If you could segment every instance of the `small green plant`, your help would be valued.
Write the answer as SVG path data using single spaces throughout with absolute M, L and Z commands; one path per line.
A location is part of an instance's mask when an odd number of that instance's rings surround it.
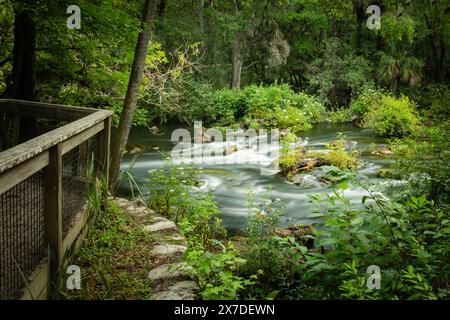
M 292 258 L 298 256 L 305 252 L 306 248 L 301 245 L 292 237 L 280 237 L 278 234 L 280 219 L 283 213 L 283 208 L 279 208 L 274 205 L 273 201 L 266 197 L 255 199 L 249 192 L 248 201 L 249 214 L 246 235 L 241 251 L 243 256 L 247 261 L 243 272 L 247 277 L 253 275 L 259 275 L 257 285 L 251 288 L 247 294 L 256 299 L 264 299 L 273 298 L 291 285 L 293 280 L 292 276 L 295 265 L 292 261 Z
M 169 161 L 168 161 L 164 168 L 150 172 L 150 180 L 148 183 L 148 187 L 150 194 L 148 205 L 152 209 L 177 223 L 181 221 L 189 209 L 189 203 L 185 200 L 190 198 L 191 187 L 199 185 L 199 171 L 190 166 L 178 166 Z
M 186 237 L 190 246 L 195 247 L 199 246 L 205 248 L 209 247 L 214 239 L 221 238 L 226 235 L 226 231 L 219 216 L 219 211 L 212 195 L 208 195 L 206 196 L 202 196 L 192 197 L 186 200 L 187 204 L 186 205 L 187 209 L 180 221 L 179 226 L 182 232 Z
M 213 252 L 201 247 L 191 248 L 186 254 L 186 260 L 194 269 L 199 280 L 199 283 L 202 290 L 202 298 L 206 300 L 235 300 L 239 299 L 241 293 L 247 288 L 255 283 L 255 276 L 249 278 L 249 279 L 239 276 L 239 271 L 246 263 L 245 259 L 239 257 L 235 246 L 230 242 L 224 244 L 216 242 L 217 247 Z
M 134 200 L 137 198 L 143 200 L 145 199 L 143 191 L 141 190 L 141 186 L 138 180 L 134 174 L 133 175 L 133 170 L 136 163 L 140 155 L 141 154 L 135 154 L 129 164 L 127 168 L 119 172 L 118 179 L 117 177 L 118 184 L 117 182 L 114 192 L 115 194 L 124 181 L 128 183 L 132 198 Z M 137 190 L 137 195 L 135 194 Z
M 448 182 L 450 179 L 450 162 L 448 161 L 450 154 L 450 140 L 448 139 L 450 132 L 450 120 L 430 128 L 423 129 L 407 139 L 393 141 L 393 148 L 395 153 L 398 157 L 394 169 L 403 177 L 408 180 L 408 186 L 404 188 L 403 194 L 418 196 L 425 194 L 433 200 L 440 203 L 450 204 L 450 186 Z

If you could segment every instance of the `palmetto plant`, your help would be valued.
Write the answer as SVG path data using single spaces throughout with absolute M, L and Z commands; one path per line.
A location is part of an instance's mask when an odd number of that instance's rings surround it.
M 422 71 L 424 67 L 424 62 L 409 53 L 412 51 L 417 28 L 416 21 L 404 12 L 403 8 L 399 8 L 394 12 L 383 15 L 383 26 L 380 31 L 381 35 L 386 45 L 386 50 L 378 52 L 379 64 L 377 74 L 379 80 L 389 86 L 391 91 L 397 94 L 401 85 L 414 86 L 418 84 L 422 78 Z
M 422 61 L 412 56 L 407 56 L 402 53 L 398 53 L 391 55 L 381 52 L 379 54 L 380 62 L 377 74 L 380 81 L 388 85 L 392 92 L 397 93 L 401 84 L 409 86 L 415 86 L 419 84 L 422 78 L 422 70 L 424 66 Z

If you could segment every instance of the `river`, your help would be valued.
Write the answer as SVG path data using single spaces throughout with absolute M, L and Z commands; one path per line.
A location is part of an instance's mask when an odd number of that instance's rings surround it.
M 283 178 L 278 175 L 262 175 L 259 165 L 226 164 L 202 165 L 204 172 L 201 177 L 202 181 L 202 189 L 213 192 L 220 209 L 225 226 L 232 234 L 236 234 L 245 229 L 249 211 L 247 207 L 248 192 L 252 192 L 255 197 L 264 197 L 272 200 L 277 205 L 283 208 L 283 217 L 280 223 L 287 225 L 294 223 L 315 223 L 320 218 L 310 216 L 313 208 L 309 198 L 312 194 L 333 192 L 331 188 L 314 182 L 308 187 L 302 187 L 289 183 Z M 325 144 L 335 139 L 338 133 L 342 133 L 348 140 L 356 142 L 356 149 L 360 151 L 361 157 L 365 164 L 358 170 L 358 174 L 370 177 L 372 181 L 379 180 L 376 176 L 379 169 L 386 166 L 390 160 L 385 158 L 372 155 L 373 147 L 384 147 L 388 144 L 385 139 L 377 137 L 372 131 L 361 129 L 350 124 L 320 124 L 303 134 L 302 139 L 308 138 L 308 149 L 325 149 Z M 174 146 L 170 139 L 173 130 L 178 128 L 175 124 L 161 128 L 160 134 L 151 133 L 147 127 L 136 127 L 132 128 L 129 139 L 129 150 L 138 147 L 142 151 L 132 169 L 133 174 L 143 185 L 149 178 L 149 170 L 155 170 L 163 167 L 166 160 L 160 151 L 170 152 Z M 344 193 L 355 202 L 360 202 L 365 191 L 358 187 L 351 186 Z M 133 158 L 132 154 L 126 154 L 123 159 L 121 169 L 128 168 Z M 123 183 L 117 192 L 123 196 L 130 196 L 129 185 Z M 239 151 L 235 154 L 230 156 L 239 157 Z

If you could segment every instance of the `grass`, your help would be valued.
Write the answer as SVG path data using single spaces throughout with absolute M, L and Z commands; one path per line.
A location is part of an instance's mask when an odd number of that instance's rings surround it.
M 61 295 L 66 299 L 99 300 L 123 300 L 127 299 L 138 300 L 149 299 L 152 294 L 152 284 L 147 277 L 151 266 L 150 251 L 154 242 L 150 234 L 144 231 L 142 227 L 149 218 L 132 216 L 121 211 L 114 202 L 109 202 L 109 207 L 105 213 L 100 213 L 94 223 L 88 236 L 83 245 L 73 259 L 72 264 L 78 265 L 81 269 L 82 282 L 81 283 L 82 289 L 71 291 L 64 289 Z

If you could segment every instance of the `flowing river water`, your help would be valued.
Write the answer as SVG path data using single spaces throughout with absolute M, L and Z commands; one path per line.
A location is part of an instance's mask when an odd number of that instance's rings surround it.
M 254 198 L 266 198 L 271 200 L 277 205 L 284 208 L 281 223 L 286 226 L 295 223 L 315 223 L 318 218 L 312 216 L 313 206 L 310 200 L 311 194 L 329 193 L 333 191 L 330 187 L 319 183 L 313 176 L 305 176 L 308 187 L 301 187 L 288 182 L 282 176 L 261 174 L 261 166 L 245 164 L 211 164 L 205 163 L 200 166 L 205 170 L 201 177 L 202 183 L 202 189 L 213 193 L 220 209 L 224 223 L 231 234 L 237 234 L 246 228 L 249 211 L 248 206 L 248 193 L 252 193 Z M 365 175 L 373 181 L 379 180 L 376 175 L 379 169 L 386 166 L 390 160 L 386 158 L 372 155 L 373 147 L 378 148 L 388 146 L 386 140 L 378 137 L 371 131 L 361 129 L 352 125 L 320 124 L 302 135 L 303 140 L 308 138 L 308 149 L 320 150 L 325 149 L 325 144 L 335 139 L 339 132 L 343 134 L 347 140 L 352 141 L 356 149 L 360 151 L 360 158 L 364 161 L 364 165 L 358 170 L 358 174 Z M 138 148 L 141 152 L 131 170 L 140 183 L 144 186 L 149 177 L 149 171 L 162 168 L 166 162 L 165 157 L 161 152 L 171 152 L 175 145 L 170 141 L 173 130 L 178 126 L 169 125 L 160 129 L 160 133 L 155 134 L 145 127 L 136 127 L 131 130 L 129 141 L 129 150 Z M 355 202 L 360 202 L 362 197 L 366 193 L 361 187 L 351 186 L 344 193 Z M 133 161 L 134 156 L 128 152 L 122 162 L 121 169 L 127 169 Z M 131 194 L 129 183 L 122 183 L 119 189 L 119 194 L 126 196 Z M 238 158 L 246 151 L 239 148 L 237 152 L 228 156 Z M 253 154 L 257 157 L 267 157 L 267 154 Z

